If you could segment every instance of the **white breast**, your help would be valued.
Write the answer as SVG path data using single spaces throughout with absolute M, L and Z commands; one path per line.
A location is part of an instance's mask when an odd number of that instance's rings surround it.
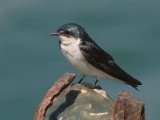
M 86 61 L 86 60 L 82 54 L 79 48 L 80 39 L 71 38 L 63 37 L 65 36 L 61 37 L 60 36 L 61 42 L 61 46 L 60 44 L 61 50 L 63 54 L 72 66 L 77 70 L 84 75 L 94 77 L 96 77 L 100 79 L 100 78 L 104 78 L 106 75 L 106 74 L 98 69 L 97 69 Z

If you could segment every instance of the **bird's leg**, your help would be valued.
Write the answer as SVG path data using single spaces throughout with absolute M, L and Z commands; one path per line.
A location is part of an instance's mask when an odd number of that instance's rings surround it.
M 96 80 L 94 84 L 95 87 L 96 85 L 99 80 L 97 77 Z
M 84 78 L 85 80 L 86 76 L 84 74 L 81 79 L 80 79 L 78 83 L 81 83 Z

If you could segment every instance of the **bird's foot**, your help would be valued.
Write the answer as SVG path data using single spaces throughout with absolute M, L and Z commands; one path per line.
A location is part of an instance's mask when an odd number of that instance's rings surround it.
M 89 83 L 84 82 L 83 84 L 82 82 L 83 85 L 91 89 L 103 89 L 98 85 L 97 87 L 94 83 L 94 85 Z

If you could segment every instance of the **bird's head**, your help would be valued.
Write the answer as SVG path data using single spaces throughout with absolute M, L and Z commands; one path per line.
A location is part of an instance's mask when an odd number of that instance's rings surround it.
M 82 38 L 85 33 L 86 35 L 85 29 L 79 25 L 74 23 L 67 23 L 69 24 L 65 24 L 60 27 L 56 32 L 50 34 L 53 35 L 58 36 L 59 37 L 61 41 L 67 43 L 65 42 L 69 42 L 69 43 L 74 41 L 78 39 L 81 39 Z

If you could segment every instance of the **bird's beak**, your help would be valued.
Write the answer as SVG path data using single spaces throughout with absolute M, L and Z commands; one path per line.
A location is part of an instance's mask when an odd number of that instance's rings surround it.
M 59 36 L 59 33 L 57 32 L 53 32 L 55 33 L 51 33 L 50 35 L 53 36 L 56 35 L 54 36 Z

